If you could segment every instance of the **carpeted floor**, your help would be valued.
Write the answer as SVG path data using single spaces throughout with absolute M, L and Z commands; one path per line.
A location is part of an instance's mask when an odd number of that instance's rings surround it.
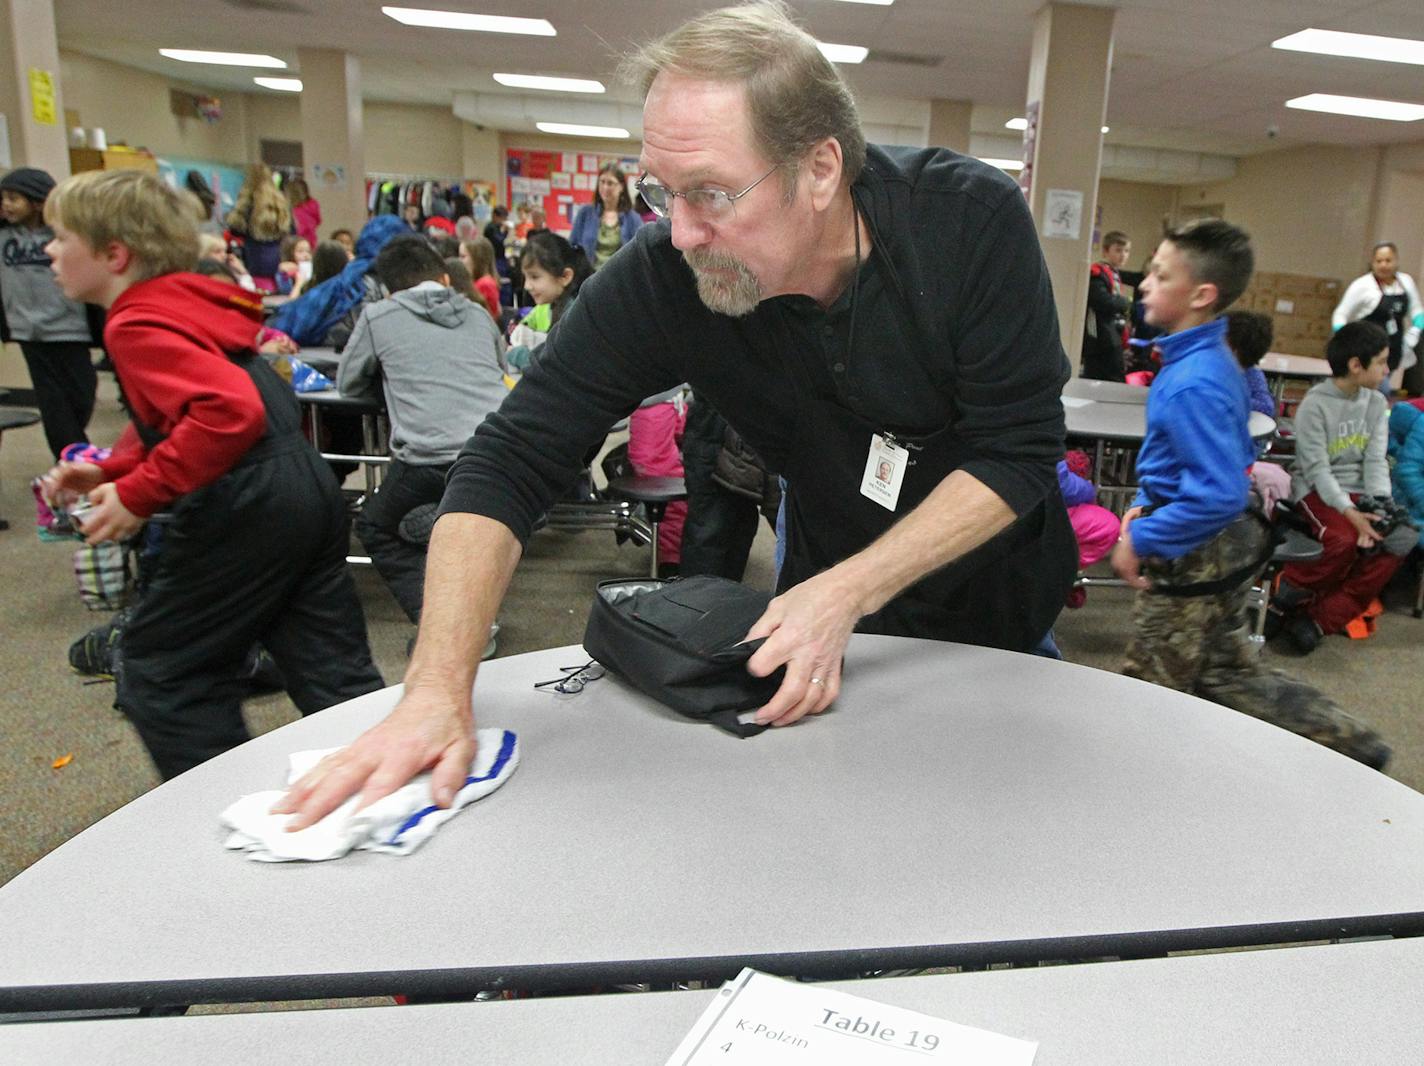
M 104 617 L 84 610 L 74 589 L 70 545 L 42 543 L 34 535 L 29 479 L 50 465 L 40 426 L 5 434 L 0 450 L 0 514 L 13 524 L 0 535 L 0 571 L 4 576 L 0 675 L 6 680 L 0 699 L 0 885 L 87 826 L 159 783 L 133 732 L 112 706 L 112 684 L 88 684 L 67 667 L 68 644 Z M 1396 751 L 1390 774 L 1414 788 L 1424 788 L 1424 701 L 1418 688 L 1424 680 L 1424 623 L 1409 616 L 1413 589 L 1400 582 L 1386 601 L 1389 610 L 1376 637 L 1359 643 L 1333 637 L 1307 660 L 1265 651 L 1268 661 L 1316 684 L 1380 730 Z M 578 643 L 595 584 L 606 577 L 639 575 L 647 563 L 646 549 L 615 545 L 611 533 L 591 532 L 575 535 L 545 531 L 534 536 L 501 615 L 500 655 Z M 1095 589 L 1083 609 L 1064 613 L 1056 630 L 1069 660 L 1115 671 L 1128 635 L 1130 593 L 1115 589 Z M 376 659 L 388 682 L 400 680 L 411 628 L 376 574 L 363 567 L 356 574 Z M 296 717 L 286 696 L 268 696 L 247 703 L 252 731 L 270 730 Z M 105 374 L 91 435 L 96 441 L 112 441 L 122 425 L 111 378 Z M 749 584 L 770 586 L 772 537 L 763 524 L 747 577 Z M 0 384 L 24 385 L 23 369 L 12 347 L 0 359 Z

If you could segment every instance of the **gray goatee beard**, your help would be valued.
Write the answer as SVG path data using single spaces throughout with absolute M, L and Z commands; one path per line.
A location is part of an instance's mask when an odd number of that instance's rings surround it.
M 735 317 L 742 317 L 754 311 L 762 297 L 761 284 L 749 268 L 738 259 L 728 254 L 701 249 L 695 249 L 685 253 L 685 259 L 695 276 L 699 297 L 706 307 L 714 312 Z M 710 275 L 709 270 L 719 272 Z

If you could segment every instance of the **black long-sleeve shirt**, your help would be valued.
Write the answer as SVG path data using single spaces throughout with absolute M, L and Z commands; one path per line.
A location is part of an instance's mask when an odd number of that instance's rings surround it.
M 834 402 L 889 430 L 928 434 L 952 424 L 974 453 L 962 467 L 998 494 L 1020 516 L 1057 492 L 1055 465 L 1063 451 L 1064 419 L 1059 396 L 1068 373 L 1048 274 L 1024 198 L 1012 179 L 979 161 L 941 149 L 870 149 L 866 166 L 854 185 L 855 200 L 874 235 L 876 254 L 864 260 L 858 279 L 828 311 L 805 295 L 769 298 L 743 319 L 713 313 L 698 300 L 695 282 L 664 223 L 648 226 L 584 285 L 521 383 L 472 437 L 451 471 L 441 511 L 473 512 L 497 519 L 524 541 L 537 517 L 576 476 L 586 450 L 645 397 L 687 381 L 716 407 L 773 469 L 789 470 L 800 402 Z M 795 387 L 790 360 L 806 360 L 833 398 L 808 400 Z M 819 476 L 812 465 L 799 476 Z

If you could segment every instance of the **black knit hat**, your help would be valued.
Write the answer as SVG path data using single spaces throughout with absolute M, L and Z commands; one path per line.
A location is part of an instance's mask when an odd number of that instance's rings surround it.
M 37 204 L 43 204 L 57 183 L 48 172 L 38 168 L 22 167 L 13 170 L 0 180 L 0 191 L 8 190 L 20 193 Z

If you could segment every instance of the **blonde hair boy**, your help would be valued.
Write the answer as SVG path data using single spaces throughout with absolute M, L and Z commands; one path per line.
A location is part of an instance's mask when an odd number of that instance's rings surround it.
M 198 230 L 194 218 L 191 193 L 180 192 L 153 175 L 135 170 L 84 171 L 60 183 L 45 204 L 45 218 L 49 224 L 78 236 L 98 252 L 116 241 L 129 249 L 132 264 L 131 279 L 136 281 L 191 268 L 199 254 Z

